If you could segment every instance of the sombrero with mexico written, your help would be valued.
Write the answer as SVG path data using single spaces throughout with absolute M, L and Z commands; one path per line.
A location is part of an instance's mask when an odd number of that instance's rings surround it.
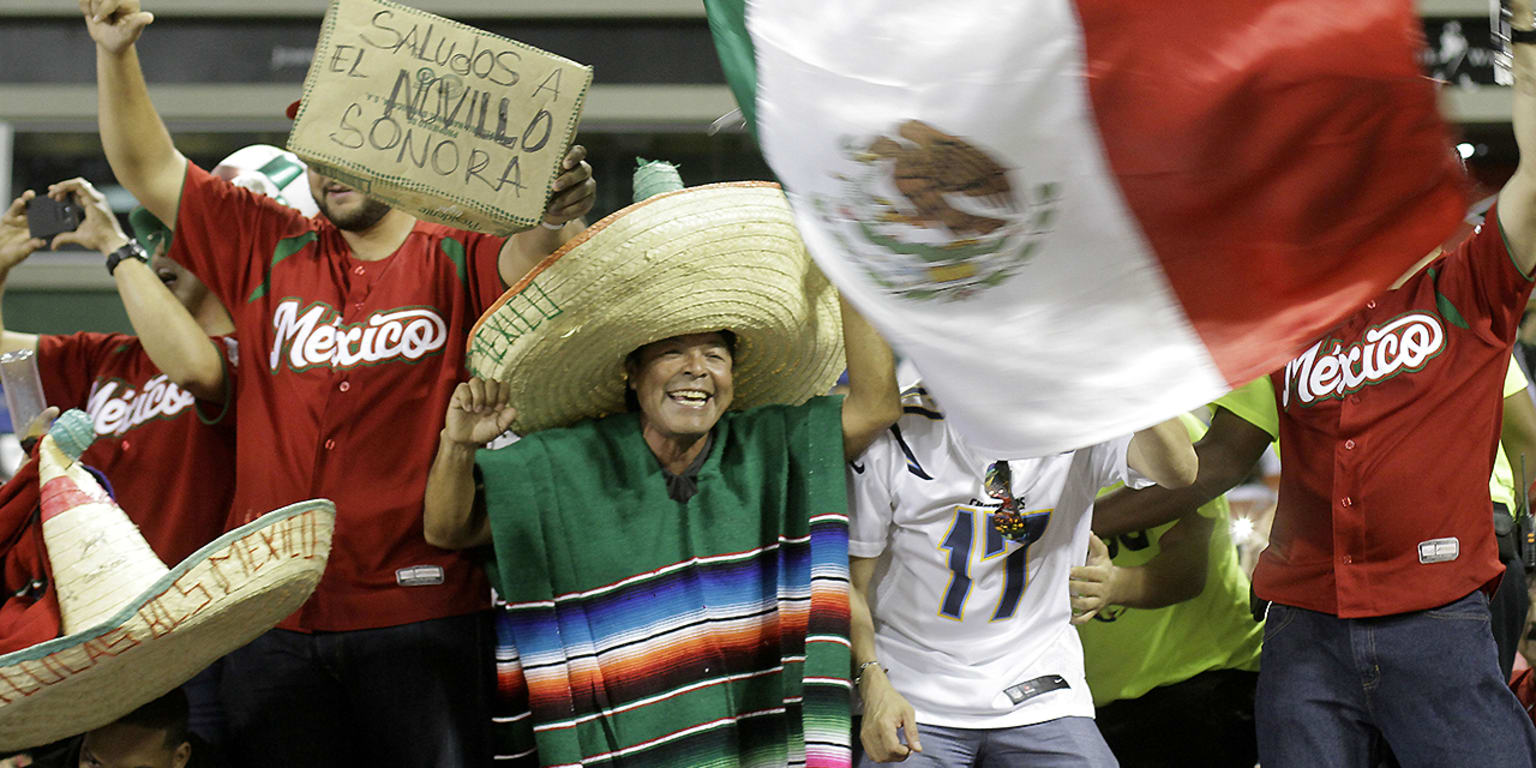
M 284 507 L 217 538 L 169 570 L 157 557 L 124 513 L 76 459 L 96 435 L 82 411 L 67 411 L 37 446 L 41 490 L 41 532 L 48 554 L 63 636 L 0 656 L 0 750 L 25 749 L 103 726 L 175 688 L 221 656 L 249 642 L 298 608 L 318 583 L 329 554 L 335 511 L 329 500 L 311 500 Z
M 645 344 L 680 335 L 729 329 L 736 337 L 734 354 L 735 410 L 771 403 L 797 404 L 828 391 L 844 367 L 841 321 L 836 291 L 812 262 L 797 231 L 787 199 L 778 185 L 766 182 L 717 183 L 684 189 L 672 165 L 642 162 L 635 175 L 635 203 L 595 223 L 534 268 L 489 309 L 471 330 L 468 365 L 476 377 L 506 381 L 518 416 L 511 429 L 521 435 L 625 411 L 624 359 Z

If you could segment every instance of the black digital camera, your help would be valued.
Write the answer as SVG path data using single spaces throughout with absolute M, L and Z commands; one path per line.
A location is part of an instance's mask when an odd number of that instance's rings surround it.
M 85 214 L 84 208 L 72 200 L 61 202 L 45 196 L 32 198 L 27 205 L 27 217 L 30 236 L 50 241 L 58 234 L 76 230 L 83 221 Z

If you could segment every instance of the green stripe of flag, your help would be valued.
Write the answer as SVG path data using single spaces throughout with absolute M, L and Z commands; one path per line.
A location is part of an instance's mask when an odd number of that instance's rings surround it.
M 748 128 L 755 138 L 757 125 L 755 110 L 757 83 L 755 50 L 746 25 L 746 7 L 748 0 L 705 0 L 707 18 L 722 68 Z

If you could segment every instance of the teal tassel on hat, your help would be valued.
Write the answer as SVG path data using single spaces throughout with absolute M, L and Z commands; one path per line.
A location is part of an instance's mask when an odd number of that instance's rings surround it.
M 96 438 L 96 433 L 88 416 L 80 409 L 70 409 L 56 419 L 48 433 L 60 450 L 72 460 L 77 460 Z
M 633 202 L 637 203 L 659 194 L 682 190 L 684 186 L 676 166 L 664 161 L 649 161 L 637 157 L 637 166 L 633 178 Z

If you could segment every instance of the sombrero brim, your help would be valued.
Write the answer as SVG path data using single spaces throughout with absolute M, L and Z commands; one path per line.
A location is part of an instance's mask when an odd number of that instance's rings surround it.
M 624 411 L 624 358 L 639 346 L 678 335 L 730 329 L 737 337 L 733 373 L 735 410 L 771 403 L 797 404 L 829 390 L 844 367 L 840 315 L 836 291 L 811 261 L 797 230 L 788 202 L 778 186 L 764 181 L 698 186 L 649 198 L 599 221 L 532 270 L 482 316 L 470 334 L 469 367 L 475 375 L 507 382 L 518 416 L 512 428 L 520 435 Z
M 250 642 L 301 607 L 320 579 L 328 557 L 335 517 L 335 506 L 328 500 L 311 500 L 284 507 L 219 537 L 191 555 L 107 620 L 91 628 L 0 657 L 0 750 L 22 749 L 52 742 L 105 725 L 175 688 L 220 657 Z

